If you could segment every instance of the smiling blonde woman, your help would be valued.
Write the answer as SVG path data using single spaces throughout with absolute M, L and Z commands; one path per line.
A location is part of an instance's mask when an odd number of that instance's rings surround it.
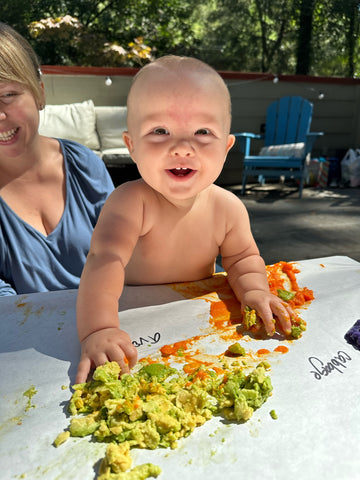
M 8 25 L 0 22 L 0 296 L 35 292 L 77 288 L 89 248 L 91 235 L 104 202 L 113 189 L 113 184 L 104 164 L 91 150 L 75 142 L 41 136 L 38 132 L 39 112 L 45 106 L 45 94 L 39 65 L 36 55 L 28 42 Z

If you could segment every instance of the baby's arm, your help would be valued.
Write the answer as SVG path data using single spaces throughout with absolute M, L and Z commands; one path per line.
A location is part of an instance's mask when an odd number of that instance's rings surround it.
M 228 275 L 229 282 L 236 296 L 241 303 L 244 310 L 246 306 L 256 310 L 263 321 L 266 331 L 270 336 L 275 332 L 274 315 L 278 317 L 281 327 L 287 335 L 291 332 L 291 323 L 290 319 L 293 313 L 290 307 L 278 297 L 270 292 L 267 278 L 265 262 L 260 255 L 259 251 L 251 232 L 249 217 L 245 207 L 239 199 L 234 196 L 229 197 L 227 231 L 225 239 L 221 247 L 223 265 Z
M 93 234 L 90 249 L 80 282 L 77 301 L 77 322 L 79 339 L 81 343 L 81 356 L 76 379 L 76 383 L 81 383 L 85 381 L 91 368 L 103 364 L 107 361 L 117 361 L 121 368 L 122 372 L 128 372 L 130 368 L 136 364 L 137 358 L 136 348 L 132 345 L 129 335 L 119 328 L 118 307 L 118 302 L 124 287 L 125 267 L 130 258 L 141 231 L 143 215 L 140 195 L 135 195 L 127 184 L 114 191 L 106 201 Z

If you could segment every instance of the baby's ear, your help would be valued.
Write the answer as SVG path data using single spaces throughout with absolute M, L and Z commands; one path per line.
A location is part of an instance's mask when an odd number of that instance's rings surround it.
M 131 136 L 128 131 L 124 131 L 122 135 L 124 142 L 129 151 L 130 155 L 132 154 L 133 148 L 133 143 L 131 137 Z
M 234 144 L 236 139 L 234 135 L 230 134 L 229 134 L 227 139 L 227 143 L 226 152 L 227 154 L 231 148 L 232 148 Z

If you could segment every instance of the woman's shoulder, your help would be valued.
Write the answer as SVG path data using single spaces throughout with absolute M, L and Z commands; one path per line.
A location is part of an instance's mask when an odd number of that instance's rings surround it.
M 85 176 L 89 176 L 94 179 L 98 177 L 109 176 L 106 166 L 102 159 L 97 154 L 87 147 L 77 142 L 65 139 L 58 139 L 61 147 L 66 164 L 73 170 L 75 170 Z
M 114 186 L 109 173 L 103 160 L 99 157 L 90 149 L 76 142 L 62 139 L 58 139 L 61 147 L 69 180 L 71 184 L 74 182 L 80 184 L 89 191 L 106 192 L 106 196 L 113 191 Z
M 81 163 L 85 165 L 92 164 L 97 164 L 104 165 L 104 163 L 98 155 L 87 147 L 75 141 L 70 140 L 66 139 L 58 139 L 61 147 L 66 158 L 74 163 Z

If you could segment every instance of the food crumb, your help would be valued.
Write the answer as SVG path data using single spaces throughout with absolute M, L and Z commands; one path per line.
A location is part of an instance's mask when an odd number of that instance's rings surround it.
M 30 410 L 30 408 L 35 408 L 36 406 L 36 405 L 31 403 L 32 398 L 37 392 L 37 391 L 34 386 L 32 386 L 22 394 L 24 395 L 22 396 L 28 397 L 27 405 L 26 406 L 25 410 L 26 412 Z
M 270 416 L 274 419 L 278 419 L 277 412 L 276 414 L 275 410 L 271 410 L 270 412 Z
M 68 431 L 64 431 L 59 434 L 54 441 L 54 446 L 57 447 L 58 447 L 66 441 L 70 436 L 70 432 Z

